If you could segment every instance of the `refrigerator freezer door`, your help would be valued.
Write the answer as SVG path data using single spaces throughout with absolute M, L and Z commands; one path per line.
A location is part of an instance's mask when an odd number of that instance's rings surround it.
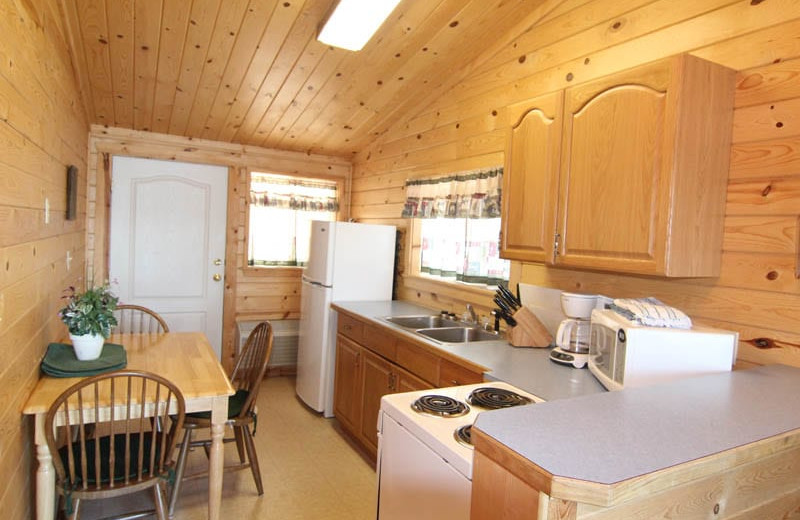
M 299 336 L 297 364 L 296 393 L 309 407 L 328 416 L 332 416 L 332 392 L 329 387 L 333 384 L 331 374 L 333 370 L 335 351 L 329 343 L 331 321 L 330 298 L 332 289 L 303 281 L 301 299 L 302 303 Z M 330 410 L 326 411 L 327 406 Z
M 336 222 L 312 221 L 311 228 L 309 259 L 304 271 L 303 275 L 305 279 L 327 286 L 331 286 L 333 282 L 333 263 Z
M 396 230 L 394 226 L 380 225 L 370 225 L 342 222 L 337 222 L 333 260 L 333 301 L 368 301 L 391 300 L 394 269 Z

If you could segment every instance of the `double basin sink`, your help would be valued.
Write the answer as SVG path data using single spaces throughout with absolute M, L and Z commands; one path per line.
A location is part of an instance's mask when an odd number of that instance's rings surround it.
M 388 322 L 412 331 L 427 338 L 444 343 L 464 343 L 486 341 L 496 341 L 502 339 L 499 335 L 482 329 L 476 326 L 469 326 L 464 323 L 437 315 L 420 315 L 418 316 L 391 316 L 383 319 Z

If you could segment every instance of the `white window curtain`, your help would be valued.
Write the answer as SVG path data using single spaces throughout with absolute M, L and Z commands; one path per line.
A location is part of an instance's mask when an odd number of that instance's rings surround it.
M 499 245 L 502 168 L 497 168 L 466 172 L 438 178 L 410 180 L 406 182 L 407 197 L 402 216 L 406 218 L 420 218 L 422 235 L 421 268 L 422 273 L 462 282 L 492 285 L 508 280 L 510 264 L 499 257 Z
M 316 180 L 253 172 L 251 176 L 250 191 L 248 257 L 248 266 L 304 266 L 308 260 L 310 236 L 310 224 L 312 220 L 335 220 L 338 209 L 337 188 L 336 183 Z

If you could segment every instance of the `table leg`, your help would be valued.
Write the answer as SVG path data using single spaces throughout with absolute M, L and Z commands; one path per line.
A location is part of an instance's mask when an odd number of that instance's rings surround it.
M 55 471 L 52 462 L 52 457 L 44 436 L 44 414 L 38 414 L 35 418 L 35 440 L 38 465 L 36 476 L 36 516 L 37 520 L 52 520 L 55 515 Z
M 209 520 L 220 520 L 223 473 L 224 461 L 223 441 L 225 422 L 227 418 L 228 399 L 226 395 L 215 399 L 212 405 L 211 424 L 211 445 L 209 457 L 209 509 L 208 514 Z

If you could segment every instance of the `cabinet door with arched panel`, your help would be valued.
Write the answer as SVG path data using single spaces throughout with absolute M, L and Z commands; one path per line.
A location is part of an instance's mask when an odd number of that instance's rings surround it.
M 679 55 L 565 90 L 557 230 L 559 244 L 555 264 L 614 271 L 671 276 L 715 276 L 719 271 L 726 184 L 729 160 L 734 80 L 733 70 L 689 55 Z
M 503 258 L 526 261 L 552 262 L 558 190 L 559 156 L 561 142 L 563 99 L 563 90 L 518 103 L 508 109 L 512 124 L 508 132 L 502 194 L 502 229 L 501 254 Z

